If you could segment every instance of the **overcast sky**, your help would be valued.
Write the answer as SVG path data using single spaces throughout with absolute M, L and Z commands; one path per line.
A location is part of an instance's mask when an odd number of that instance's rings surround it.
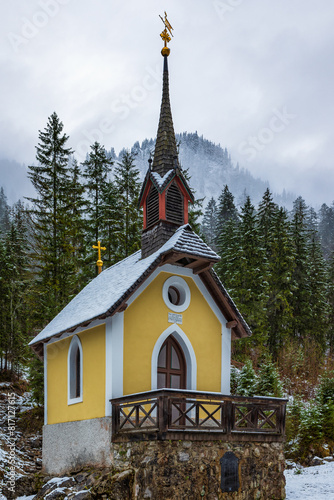
M 1 43 L 0 116 L 0 158 L 8 158 L 27 164 L 34 161 L 38 132 L 46 126 L 48 116 L 56 110 L 78 158 L 82 160 L 90 145 L 97 139 L 108 149 L 131 147 L 135 141 L 156 136 L 160 108 L 162 63 L 160 31 L 164 28 L 159 16 L 167 9 L 168 18 L 174 29 L 169 60 L 171 100 L 175 131 L 197 132 L 212 141 L 228 148 L 234 161 L 250 170 L 253 175 L 269 180 L 273 190 L 291 190 L 313 203 L 332 202 L 334 198 L 334 134 L 333 130 L 334 110 L 334 2 L 329 0 L 159 0 L 0 0 Z

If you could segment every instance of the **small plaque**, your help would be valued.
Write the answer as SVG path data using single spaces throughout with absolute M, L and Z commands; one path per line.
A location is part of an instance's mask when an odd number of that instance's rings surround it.
M 240 485 L 239 478 L 239 468 L 238 466 L 239 460 L 234 453 L 229 451 L 225 453 L 223 457 L 220 459 L 221 469 L 221 490 L 224 492 L 231 492 L 238 491 Z
M 182 314 L 170 313 L 169 311 L 168 316 L 168 322 L 171 323 L 182 324 Z

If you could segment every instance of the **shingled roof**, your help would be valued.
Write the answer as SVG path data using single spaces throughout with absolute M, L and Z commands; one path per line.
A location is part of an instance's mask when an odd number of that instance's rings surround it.
M 159 265 L 170 262 L 177 263 L 177 258 L 182 259 L 188 258 L 189 262 L 199 259 L 200 261 L 209 263 L 205 271 L 199 275 L 209 290 L 211 286 L 213 298 L 224 314 L 228 321 L 236 320 L 238 326 L 235 330 L 235 337 L 248 336 L 251 332 L 217 276 L 210 267 L 215 262 L 219 261 L 219 256 L 193 231 L 189 225 L 179 227 L 174 234 L 159 250 L 142 260 L 140 250 L 104 271 L 89 283 L 29 344 L 42 355 L 41 345 L 52 337 L 59 337 L 62 333 L 74 331 L 78 327 L 86 325 L 93 320 L 106 318 L 121 310 L 128 299 Z M 206 281 L 203 274 L 207 276 Z

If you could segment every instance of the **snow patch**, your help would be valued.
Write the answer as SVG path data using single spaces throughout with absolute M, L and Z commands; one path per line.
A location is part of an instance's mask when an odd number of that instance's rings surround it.
M 305 468 L 297 467 L 285 471 L 286 485 L 286 500 L 304 500 L 309 498 L 315 500 L 334 500 L 334 461 L 323 465 L 313 466 Z

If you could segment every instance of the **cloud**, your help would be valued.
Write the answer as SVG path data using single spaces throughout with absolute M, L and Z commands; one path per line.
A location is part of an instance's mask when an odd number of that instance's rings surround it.
M 303 0 L 273 2 L 232 0 L 203 1 L 199 0 L 172 1 L 168 2 L 168 13 L 174 32 L 169 60 L 172 109 L 176 131 L 195 131 L 231 150 L 234 159 L 257 175 L 269 180 L 275 188 L 307 192 L 320 202 L 324 196 L 331 196 L 333 143 L 333 105 L 332 93 L 334 70 L 333 54 L 334 36 L 332 25 L 334 6 L 326 0 L 313 1 Z M 160 106 L 161 82 L 149 75 L 162 69 L 160 32 L 163 26 L 158 16 L 166 8 L 162 1 L 147 0 L 144 4 L 133 0 L 122 1 L 53 0 L 12 1 L 0 7 L 0 24 L 2 36 L 0 59 L 1 80 L 0 129 L 1 137 L 0 156 L 26 163 L 33 162 L 39 129 L 44 128 L 51 113 L 56 110 L 70 138 L 71 146 L 83 152 L 94 132 L 106 147 L 119 150 L 156 133 Z M 274 110 L 285 108 L 297 117 L 281 132 L 277 134 L 251 161 L 239 152 L 240 144 L 267 128 Z M 325 188 L 320 182 L 314 182 L 314 170 L 328 176 Z

